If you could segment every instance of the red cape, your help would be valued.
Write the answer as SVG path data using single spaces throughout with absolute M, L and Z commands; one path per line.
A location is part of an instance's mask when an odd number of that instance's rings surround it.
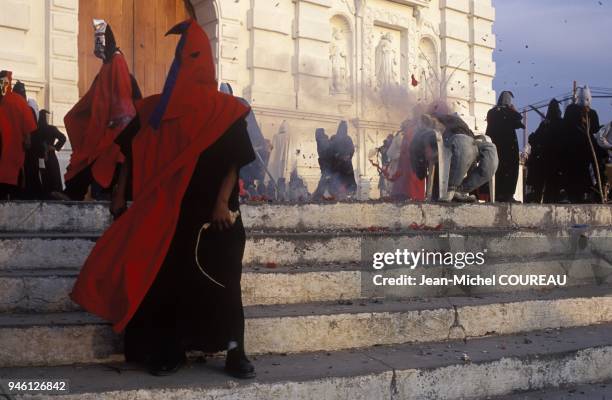
M 131 119 L 135 116 L 136 112 L 132 97 L 132 86 L 130 74 L 123 54 L 116 52 L 110 63 L 103 64 L 99 73 L 88 91 L 65 116 L 64 121 L 66 129 L 72 148 L 72 153 L 69 166 L 65 175 L 65 180 L 69 180 L 91 164 L 93 177 L 101 186 L 106 187 L 110 185 L 116 168 L 116 164 L 123 161 L 119 147 L 114 142 L 117 136 Z M 112 120 L 116 125 L 112 128 L 108 127 Z
M 173 74 L 172 69 L 163 95 L 150 96 L 137 106 L 142 128 L 132 141 L 134 202 L 127 212 L 118 219 L 98 241 L 84 266 L 71 294 L 71 298 L 85 309 L 113 323 L 115 332 L 122 331 L 135 313 L 158 273 L 174 235 L 180 211 L 181 202 L 194 171 L 199 155 L 225 133 L 234 122 L 248 113 L 249 109 L 234 97 L 217 92 L 211 49 L 207 37 L 198 24 L 190 20 L 185 22 L 180 58 L 181 64 L 166 107 L 161 107 L 163 115 L 159 129 L 155 129 L 148 121 L 159 112 Z
M 23 145 L 23 139 L 24 135 L 31 134 L 37 129 L 37 125 L 31 109 L 23 98 L 19 95 L 11 92 L 8 92 L 0 101 L 0 133 L 2 137 L 2 148 L 0 158 L 0 183 L 13 185 L 17 185 L 20 170 L 24 167 L 25 151 Z
M 424 180 L 420 180 L 416 175 L 412 167 L 410 155 L 410 149 L 414 136 L 414 130 L 412 127 L 408 127 L 403 133 L 404 135 L 401 147 L 400 157 L 398 161 L 398 167 L 397 171 L 399 175 L 393 185 L 392 196 L 399 196 L 416 201 L 425 201 L 425 185 Z

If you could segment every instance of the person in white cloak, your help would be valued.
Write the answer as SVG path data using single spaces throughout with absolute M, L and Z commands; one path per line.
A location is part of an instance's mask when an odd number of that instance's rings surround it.
M 297 147 L 297 143 L 289 132 L 288 122 L 284 120 L 281 124 L 278 133 L 272 138 L 272 148 L 268 162 L 268 170 L 271 176 L 266 176 L 265 183 L 267 187 L 270 183 L 270 179 L 273 179 L 279 189 L 282 193 L 282 188 L 286 186 L 290 180 L 291 174 L 297 167 L 297 157 L 300 151 Z

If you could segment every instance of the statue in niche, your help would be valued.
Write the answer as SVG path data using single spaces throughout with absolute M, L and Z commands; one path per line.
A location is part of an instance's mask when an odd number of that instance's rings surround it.
M 332 39 L 330 46 L 331 78 L 331 94 L 347 93 L 348 89 L 348 56 L 346 48 L 346 43 L 342 30 L 334 26 L 333 30 Z
M 397 64 L 396 53 L 393 47 L 393 39 L 391 33 L 386 33 L 381 38 L 375 50 L 375 67 L 377 83 L 379 88 L 382 88 L 394 85 L 397 83 L 395 68 Z

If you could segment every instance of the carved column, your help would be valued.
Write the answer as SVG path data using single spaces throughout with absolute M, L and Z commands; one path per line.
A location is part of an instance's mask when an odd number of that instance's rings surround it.
M 470 109 L 470 92 L 471 88 L 470 77 L 473 62 L 471 57 L 469 20 L 470 0 L 440 0 L 441 22 L 441 36 L 442 56 L 441 60 L 443 88 L 441 93 L 467 123 L 474 129 L 475 121 Z
M 488 111 L 496 102 L 495 95 L 493 88 L 493 80 L 496 72 L 493 57 L 496 41 L 492 28 L 495 17 L 495 11 L 491 4 L 491 0 L 470 0 L 470 31 L 471 61 L 470 80 L 471 84 L 470 99 L 471 114 L 475 116 L 476 129 L 483 132 L 486 128 L 486 115 Z
M 48 21 L 46 37 L 47 61 L 47 72 L 48 92 L 46 102 L 49 109 L 52 113 L 52 121 L 48 121 L 63 129 L 65 115 L 79 99 L 78 86 L 78 43 L 77 39 L 78 31 L 78 0 L 53 0 L 47 2 L 47 9 Z M 68 162 L 71 151 L 69 140 L 58 155 L 61 170 L 63 171 Z

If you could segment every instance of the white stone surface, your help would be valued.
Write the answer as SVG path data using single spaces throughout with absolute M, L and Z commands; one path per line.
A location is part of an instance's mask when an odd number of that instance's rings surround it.
M 483 131 L 486 112 L 496 98 L 491 85 L 495 70 L 492 56 L 496 41 L 491 29 L 495 15 L 490 0 L 434 0 L 428 1 L 356 0 L 285 0 L 273 1 L 195 0 L 194 5 L 200 22 L 209 34 L 214 49 L 218 79 L 232 83 L 236 93 L 251 102 L 266 137 L 271 139 L 282 120 L 287 120 L 291 130 L 298 132 L 303 160 L 297 167 L 312 192 L 319 178 L 314 132 L 319 126 L 334 134 L 340 120 L 350 120 L 349 131 L 357 147 L 354 165 L 362 197 L 377 197 L 375 180 L 379 176 L 368 160 L 371 150 L 381 145 L 385 137 L 398 129 L 401 121 L 409 116 L 417 98 L 430 99 L 425 93 L 431 92 L 458 104 L 460 114 L 477 130 Z M 78 1 L 5 0 L 4 11 L 0 16 L 0 32 L 5 44 L 0 53 L 0 64 L 15 72 L 14 77 L 25 82 L 30 96 L 36 98 L 40 106 L 53 112 L 53 123 L 62 127 L 64 115 L 78 99 L 78 56 L 77 51 Z M 386 84 L 381 88 L 375 65 L 390 65 L 383 68 Z M 376 48 L 383 50 L 385 63 L 377 63 Z M 412 74 L 422 81 L 416 89 L 410 85 Z M 69 147 L 60 156 L 62 165 L 66 164 L 69 154 Z M 385 46 L 379 47 L 383 35 L 392 39 Z M 341 38 L 334 39 L 334 28 L 341 28 Z M 427 44 L 423 53 L 420 44 L 425 40 Z M 424 63 L 423 54 L 430 58 L 429 63 Z
M 393 344 L 442 342 L 451 339 L 464 339 L 495 335 L 514 334 L 536 330 L 578 327 L 612 322 L 612 297 L 608 295 L 589 297 L 584 296 L 544 300 L 523 299 L 508 303 L 491 298 L 481 304 L 470 305 L 456 299 L 451 302 L 439 301 L 416 308 L 407 303 L 395 305 L 391 303 L 347 306 L 288 306 L 246 311 L 245 341 L 248 352 L 260 354 L 274 354 L 340 350 Z M 120 359 L 120 336 L 113 333 L 110 326 L 84 313 L 65 313 L 44 315 L 26 314 L 0 318 L 0 341 L 5 345 L 0 348 L 0 368 L 33 365 L 56 365 L 76 363 L 94 363 Z

